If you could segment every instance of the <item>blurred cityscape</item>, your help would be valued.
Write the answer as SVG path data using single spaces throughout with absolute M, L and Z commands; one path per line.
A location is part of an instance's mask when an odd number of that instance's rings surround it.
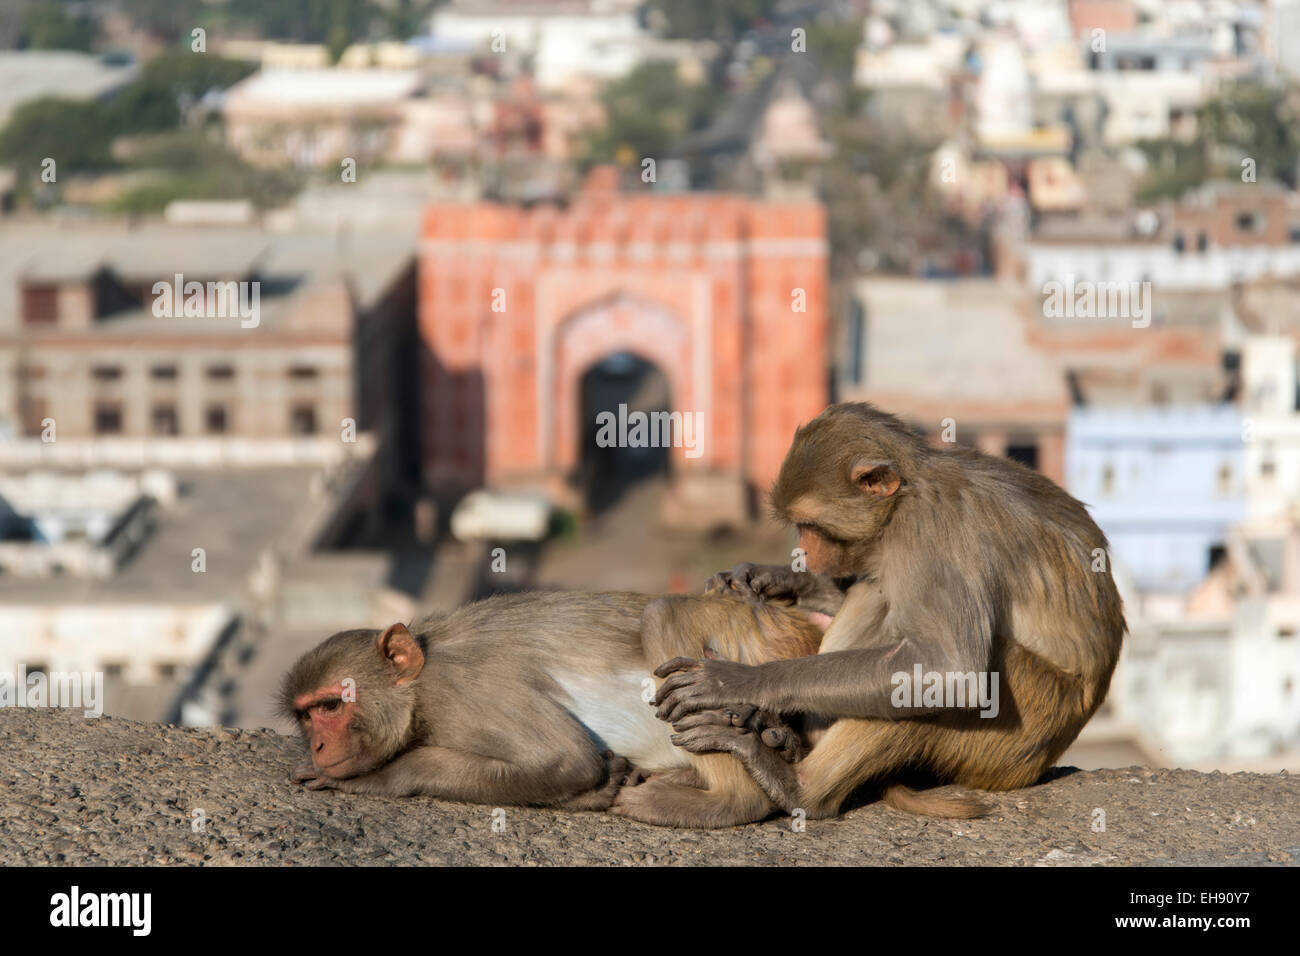
M 793 536 L 769 522 L 763 498 L 797 426 L 834 400 L 870 400 L 932 435 L 1034 466 L 1086 503 L 1109 538 L 1131 630 L 1109 699 L 1064 763 L 1300 770 L 1300 0 L 445 0 L 6 0 L 0 12 L 0 673 L 103 671 L 107 713 L 147 720 L 280 727 L 269 698 L 287 663 L 332 631 L 386 624 L 498 591 L 537 587 L 688 592 L 738 560 L 788 562 Z M 700 424 L 693 446 L 598 441 L 600 417 L 658 412 Z

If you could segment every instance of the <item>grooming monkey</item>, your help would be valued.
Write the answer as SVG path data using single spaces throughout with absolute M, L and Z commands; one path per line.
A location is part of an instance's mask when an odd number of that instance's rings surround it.
M 1013 462 L 960 448 L 934 449 L 897 419 L 866 404 L 835 404 L 797 432 L 770 495 L 777 517 L 797 527 L 809 572 L 777 566 L 742 565 L 713 577 L 707 586 L 834 615 L 816 656 L 758 664 L 678 658 L 659 666 L 658 716 L 679 729 L 673 740 L 693 753 L 722 752 L 738 756 L 776 805 L 817 817 L 834 815 L 855 789 L 918 771 L 936 781 L 998 791 L 1030 785 L 1063 753 L 1104 699 L 1125 631 L 1122 603 L 1106 563 L 1107 540 L 1079 502 L 1040 474 Z M 836 718 L 802 761 L 793 766 L 723 723 L 691 716 L 743 705 L 781 715 L 805 712 Z M 925 707 L 918 692 L 907 707 L 894 706 L 895 674 L 913 675 L 918 667 L 925 674 L 996 674 L 1000 698 L 997 716 L 984 718 L 969 697 L 965 706 Z M 904 806 L 912 793 L 902 790 L 893 802 Z
M 339 632 L 302 657 L 284 677 L 281 710 L 298 722 L 311 757 L 293 770 L 290 778 L 311 788 L 399 796 L 419 794 L 491 805 L 544 805 L 577 810 L 607 810 L 646 823 L 697 827 L 726 826 L 763 819 L 777 809 L 736 759 L 724 754 L 695 755 L 673 745 L 670 730 L 646 705 L 653 664 L 677 655 L 717 655 L 750 664 L 815 653 L 823 633 L 814 613 L 730 597 L 652 597 L 634 594 L 537 592 L 492 597 L 407 627 Z M 780 759 L 796 759 L 802 741 L 788 726 L 749 707 L 694 715 L 695 724 L 725 723 Z M 658 774 L 619 792 L 629 775 Z

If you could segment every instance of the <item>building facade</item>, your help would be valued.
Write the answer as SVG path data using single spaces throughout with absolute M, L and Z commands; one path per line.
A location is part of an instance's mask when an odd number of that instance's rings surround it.
M 436 494 L 449 496 L 480 485 L 544 487 L 559 494 L 591 452 L 592 415 L 614 408 L 594 408 L 583 398 L 586 375 L 612 357 L 629 355 L 656 368 L 666 381 L 669 408 L 702 424 L 698 449 L 671 448 L 669 458 L 677 504 L 734 516 L 774 479 L 795 427 L 817 415 L 828 402 L 825 212 L 817 202 L 773 203 L 722 194 L 629 195 L 591 184 L 567 208 L 510 206 L 487 203 L 433 206 L 427 215 L 421 254 L 420 317 L 424 476 Z

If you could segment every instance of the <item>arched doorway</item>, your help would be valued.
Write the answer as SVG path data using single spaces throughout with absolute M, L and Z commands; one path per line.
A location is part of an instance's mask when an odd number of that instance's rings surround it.
M 636 413 L 649 416 L 656 412 L 668 412 L 672 408 L 669 379 L 657 365 L 634 353 L 621 350 L 609 355 L 589 367 L 582 375 L 579 386 L 577 433 L 580 437 L 578 487 L 591 514 L 598 514 L 608 509 L 638 485 L 669 472 L 669 448 L 659 443 L 631 443 L 621 440 L 611 443 L 599 440 L 611 430 L 600 431 L 601 420 L 623 422 Z

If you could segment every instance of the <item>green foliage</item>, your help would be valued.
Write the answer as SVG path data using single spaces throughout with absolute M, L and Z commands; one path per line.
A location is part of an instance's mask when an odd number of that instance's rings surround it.
M 439 5 L 439 0 L 398 0 L 386 13 L 386 22 L 388 35 L 397 39 L 407 39 L 420 32 L 424 21 L 433 8 Z
M 0 162 L 15 166 L 21 179 L 34 179 L 40 175 L 42 159 L 53 158 L 58 165 L 59 173 L 107 168 L 112 165 L 109 150 L 114 135 L 102 107 L 95 103 L 47 97 L 22 104 L 13 112 L 7 125 L 0 133 Z
M 601 96 L 608 120 L 604 127 L 589 136 L 585 145 L 584 157 L 587 164 L 619 160 L 619 154 L 629 152 L 638 157 L 662 157 L 670 153 L 677 142 L 688 133 L 702 127 L 719 104 L 722 94 L 710 85 L 690 86 L 679 82 L 674 64 L 658 62 L 642 65 L 625 77 L 610 84 Z
M 857 49 L 862 33 L 862 21 L 817 20 L 807 27 L 807 51 L 818 58 L 824 72 L 840 82 L 851 83 Z
M 118 6 L 130 17 L 137 27 L 167 42 L 178 42 L 183 39 L 188 40 L 194 27 L 207 27 L 211 25 L 213 8 L 199 0 L 119 0 Z
M 185 53 L 160 56 L 106 105 L 98 102 L 45 98 L 23 104 L 12 114 L 9 123 L 0 133 L 0 161 L 14 165 L 27 181 L 39 176 L 41 161 L 47 157 L 55 159 L 60 174 L 102 170 L 115 166 L 109 150 L 116 137 L 175 128 L 181 122 L 180 99 L 195 100 L 211 89 L 227 87 L 253 71 L 254 65 L 211 56 Z
M 93 24 L 86 17 L 73 17 L 57 0 L 39 0 L 27 7 L 23 12 L 21 24 L 22 43 L 29 49 L 53 49 L 90 51 L 94 38 Z
M 181 120 L 180 103 L 196 101 L 209 91 L 226 89 L 256 70 L 255 64 L 221 58 L 211 54 L 173 53 L 157 57 L 146 66 L 139 77 L 116 97 L 111 106 L 112 127 L 118 135 L 174 128 Z
M 1187 143 L 1167 138 L 1139 143 L 1151 166 L 1139 189 L 1139 198 L 1146 200 L 1176 196 L 1207 181 L 1220 178 L 1240 179 L 1242 158 L 1255 160 L 1257 181 L 1277 179 L 1294 188 L 1300 153 L 1300 107 L 1297 90 L 1245 84 L 1233 87 L 1198 109 L 1196 139 Z
M 249 166 L 226 148 L 220 137 L 201 130 L 185 129 L 150 137 L 142 141 L 131 163 L 135 167 L 159 171 L 158 179 L 128 191 L 111 204 L 112 210 L 131 213 L 159 212 L 174 199 L 227 199 L 246 198 L 261 206 L 281 205 L 301 187 L 297 174 L 285 171 L 264 170 Z
M 668 36 L 676 38 L 699 39 L 711 38 L 722 41 L 734 40 L 761 21 L 771 19 L 777 4 L 776 0 L 651 0 L 650 7 L 662 14 L 666 21 Z
M 222 4 L 207 4 L 199 0 L 119 0 L 120 4 L 139 26 L 170 42 L 187 42 L 193 27 L 224 28 L 253 32 L 263 38 L 296 42 L 327 44 L 335 61 L 349 44 L 370 40 L 380 34 L 404 39 L 417 32 L 423 19 L 436 4 L 433 0 L 403 0 L 391 5 L 382 5 L 370 0 L 227 0 Z

